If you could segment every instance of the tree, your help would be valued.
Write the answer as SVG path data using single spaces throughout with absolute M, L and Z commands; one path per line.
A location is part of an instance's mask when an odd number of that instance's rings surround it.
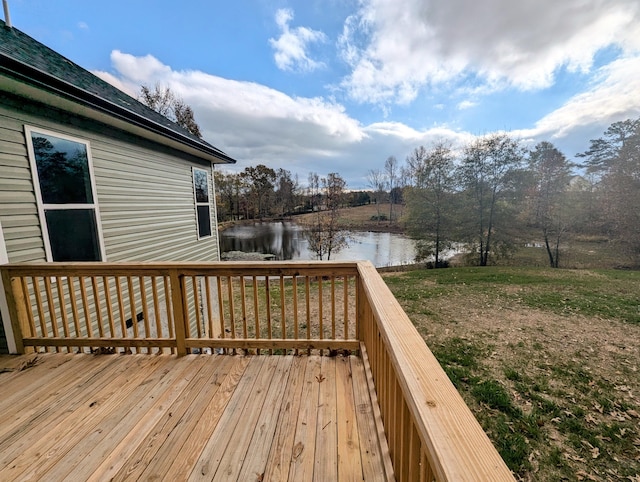
M 589 173 L 594 173 L 599 181 L 596 190 L 599 200 L 597 212 L 601 213 L 601 222 L 612 242 L 621 248 L 621 253 L 629 256 L 635 264 L 640 264 L 640 235 L 637 228 L 640 223 L 640 118 L 613 123 L 605 132 L 603 138 L 591 140 L 590 150 L 577 155 L 586 159 L 583 165 Z
M 559 268 L 560 241 L 567 229 L 566 200 L 567 189 L 570 181 L 572 164 L 568 162 L 565 156 L 552 144 L 548 142 L 541 142 L 530 152 L 528 161 L 531 175 L 531 181 L 529 215 L 534 226 L 541 230 L 551 268 Z
M 276 178 L 276 172 L 272 169 L 264 165 L 260 164 L 254 167 L 250 166 L 244 169 L 240 175 L 247 181 L 253 200 L 253 217 L 262 219 L 264 216 L 269 214 L 269 197 L 274 193 L 274 185 Z
M 330 173 L 327 177 L 321 179 L 322 190 L 325 200 L 325 211 L 318 210 L 315 215 L 312 223 L 307 224 L 305 232 L 309 245 L 310 251 L 314 252 L 319 259 L 323 260 L 325 255 L 329 261 L 332 254 L 339 251 L 348 245 L 349 239 L 347 231 L 339 227 L 339 210 L 342 206 L 346 183 L 342 177 L 336 173 Z
M 380 207 L 380 203 L 386 182 L 385 180 L 384 173 L 378 169 L 374 170 L 373 169 L 368 171 L 367 178 L 368 186 L 373 190 L 374 198 L 374 202 L 376 203 L 377 213 L 377 218 L 378 224 L 381 220 Z
M 423 259 L 433 256 L 435 260 L 434 266 L 439 268 L 442 264 L 440 257 L 443 250 L 449 247 L 454 240 L 453 227 L 454 210 L 453 205 L 454 169 L 454 156 L 451 147 L 443 143 L 438 143 L 428 150 L 421 148 L 419 158 L 415 158 L 411 168 L 413 172 L 415 184 L 406 189 L 407 203 L 407 223 L 409 234 L 417 240 L 418 258 Z
M 516 178 L 515 174 L 522 162 L 523 153 L 518 143 L 505 134 L 493 134 L 476 139 L 465 148 L 462 163 L 459 167 L 458 172 L 461 185 L 464 189 L 468 202 L 468 213 L 472 216 L 469 220 L 464 233 L 478 254 L 479 266 L 487 266 L 492 249 L 508 249 L 511 240 L 506 235 L 506 223 L 502 223 L 503 232 L 495 230 L 501 213 L 507 208 L 506 203 L 501 204 Z
M 297 175 L 294 180 L 290 171 L 281 168 L 276 171 L 276 207 L 282 217 L 293 212 L 296 205 L 296 199 L 298 188 Z
M 399 173 L 398 160 L 393 156 L 389 156 L 385 162 L 385 171 L 387 183 L 389 189 L 390 197 L 389 196 L 390 208 L 389 221 L 393 221 L 393 211 L 394 199 L 392 195 L 395 188 Z
M 186 104 L 183 100 L 175 95 L 168 86 L 164 87 L 157 82 L 153 89 L 146 85 L 142 85 L 140 89 L 139 100 L 144 104 L 187 130 L 198 138 L 203 138 L 199 127 L 195 120 L 192 108 Z

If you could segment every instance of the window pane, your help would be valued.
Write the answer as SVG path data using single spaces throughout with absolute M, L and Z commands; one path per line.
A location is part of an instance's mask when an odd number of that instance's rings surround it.
M 203 170 L 194 169 L 193 171 L 195 191 L 196 195 L 196 202 L 201 203 L 209 203 L 208 182 L 207 172 Z
M 47 204 L 83 203 L 93 203 L 87 152 L 85 144 L 34 132 L 31 134 L 43 202 Z
M 53 261 L 101 261 L 98 234 L 94 209 L 71 209 L 69 210 L 45 210 L 45 214 L 52 253 Z
M 211 229 L 210 210 L 209 206 L 197 206 L 198 230 L 199 237 L 205 237 L 211 235 Z

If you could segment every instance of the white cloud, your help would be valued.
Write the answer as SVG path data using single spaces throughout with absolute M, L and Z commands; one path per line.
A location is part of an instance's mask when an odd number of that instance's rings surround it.
M 465 110 L 476 106 L 477 104 L 478 103 L 468 100 L 464 100 L 457 104 L 457 109 L 460 110 Z
M 587 138 L 583 138 L 580 132 L 593 130 L 596 125 L 599 132 L 604 131 L 611 123 L 629 118 L 635 118 L 640 116 L 640 57 L 629 57 L 618 59 L 599 69 L 596 73 L 595 79 L 590 88 L 568 100 L 564 105 L 540 119 L 533 128 L 518 131 L 518 135 L 524 138 L 534 137 L 541 139 L 561 140 L 573 136 L 581 138 L 585 150 Z
M 540 0 L 536 2 L 521 2 L 510 0 L 446 0 L 361 0 L 359 11 L 346 20 L 338 44 L 343 58 L 351 67 L 351 72 L 341 84 L 354 100 L 379 104 L 409 103 L 415 99 L 421 87 L 456 82 L 471 75 L 481 81 L 485 90 L 513 87 L 524 91 L 546 88 L 553 84 L 558 69 L 565 68 L 570 71 L 588 72 L 592 67 L 594 56 L 601 49 L 612 46 L 621 50 L 626 55 L 637 55 L 640 51 L 640 4 L 635 0 Z
M 84 30 L 89 30 L 89 27 L 87 23 L 83 21 L 79 21 L 77 25 L 79 29 Z
M 447 138 L 457 145 L 471 138 L 468 134 L 443 127 L 421 130 L 414 129 L 398 122 L 380 122 L 364 126 L 346 113 L 343 105 L 321 98 L 293 97 L 260 84 L 226 79 L 199 71 L 175 71 L 152 56 L 139 57 L 113 50 L 111 58 L 115 73 L 93 72 L 108 82 L 135 96 L 142 82 L 152 86 L 157 82 L 168 86 L 192 107 L 205 139 L 239 161 L 237 165 L 226 169 L 241 170 L 250 165 L 264 164 L 273 168 L 285 168 L 305 179 L 311 170 L 320 173 L 339 172 L 347 181 L 350 188 L 366 188 L 366 174 L 369 169 L 382 168 L 387 157 L 394 154 L 401 161 L 416 146 Z
M 310 44 L 319 42 L 321 43 L 326 41 L 326 36 L 323 32 L 304 27 L 290 28 L 290 22 L 294 19 L 293 11 L 289 9 L 279 9 L 275 15 L 276 22 L 281 31 L 281 35 L 276 39 L 270 38 L 269 42 L 275 52 L 274 55 L 275 62 L 279 69 L 287 71 L 298 71 L 305 72 L 312 71 L 319 68 L 324 67 L 324 63 L 314 60 L 309 57 L 308 51 Z

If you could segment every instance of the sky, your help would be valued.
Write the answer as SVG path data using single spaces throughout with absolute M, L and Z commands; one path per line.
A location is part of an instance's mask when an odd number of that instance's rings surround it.
M 136 98 L 141 84 L 167 86 L 191 106 L 205 139 L 239 161 L 230 172 L 259 164 L 291 170 L 304 186 L 310 171 L 324 176 L 337 171 L 352 189 L 366 188 L 368 171 L 382 168 L 390 155 L 402 163 L 414 148 L 443 141 L 459 147 L 479 136 L 506 131 L 531 149 L 537 142 L 550 141 L 570 159 L 589 148 L 589 139 L 600 137 L 611 123 L 640 116 L 640 2 L 633 0 L 246 0 L 223 1 L 168 0 L 9 0 L 12 25 Z

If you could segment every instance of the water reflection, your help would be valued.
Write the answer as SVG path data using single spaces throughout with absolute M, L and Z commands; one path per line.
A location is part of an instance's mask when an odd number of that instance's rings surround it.
M 292 222 L 269 222 L 235 226 L 220 233 L 220 247 L 222 252 L 235 251 L 270 253 L 275 255 L 277 260 L 310 260 L 315 259 L 315 255 L 309 251 L 307 241 L 304 236 L 304 231 L 300 226 Z M 414 262 L 415 254 L 414 241 L 402 235 L 390 233 L 352 232 L 353 241 L 348 247 L 332 255 L 332 260 L 369 260 L 377 267 L 409 264 Z

